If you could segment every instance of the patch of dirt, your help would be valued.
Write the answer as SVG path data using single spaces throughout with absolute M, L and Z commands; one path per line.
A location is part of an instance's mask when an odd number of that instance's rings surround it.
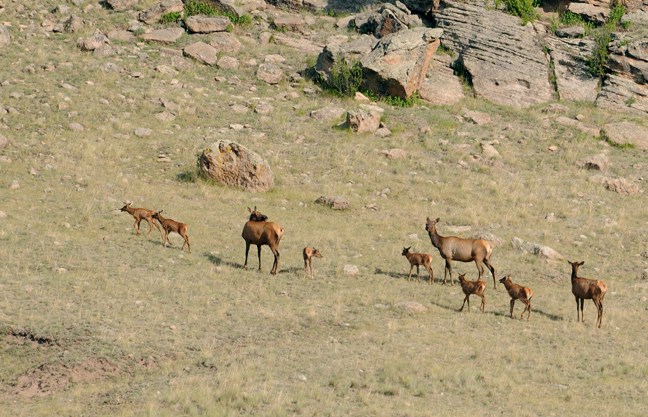
M 102 380 L 108 377 L 115 376 L 121 372 L 119 367 L 104 359 L 90 359 L 73 366 L 68 366 L 60 364 L 43 364 L 24 375 L 20 376 L 14 390 L 14 394 L 24 398 L 40 397 L 49 395 L 55 392 L 63 390 L 71 384 L 92 382 Z

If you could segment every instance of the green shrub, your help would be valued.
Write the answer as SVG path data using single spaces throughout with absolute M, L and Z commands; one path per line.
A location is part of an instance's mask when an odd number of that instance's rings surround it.
M 596 32 L 594 38 L 596 45 L 590 57 L 588 58 L 587 63 L 590 72 L 594 77 L 602 78 L 606 72 L 606 66 L 609 54 L 608 45 L 611 40 L 611 32 L 606 28 L 602 28 Z
M 207 3 L 200 0 L 187 0 L 184 5 L 185 17 L 187 18 L 191 16 L 198 15 L 212 16 L 221 15 L 220 11 L 211 5 Z
M 180 21 L 181 19 L 181 13 L 179 12 L 172 12 L 164 15 L 160 18 L 160 22 L 163 24 L 174 24 Z
M 623 16 L 627 11 L 626 7 L 618 2 L 616 2 L 610 11 L 610 15 L 609 16 L 606 24 L 611 26 L 611 28 L 616 28 L 621 26 L 621 20 Z
M 503 2 L 504 4 L 504 10 L 509 14 L 520 17 L 523 21 L 524 25 L 525 24 L 534 20 L 537 18 L 537 14 L 534 8 L 539 6 L 542 0 L 494 0 L 496 7 L 500 7 Z
M 362 82 L 362 69 L 359 62 L 356 62 L 352 64 L 347 63 L 343 58 L 338 58 L 337 62 L 331 67 L 326 85 L 330 90 L 339 95 L 348 96 L 355 94 L 358 90 Z

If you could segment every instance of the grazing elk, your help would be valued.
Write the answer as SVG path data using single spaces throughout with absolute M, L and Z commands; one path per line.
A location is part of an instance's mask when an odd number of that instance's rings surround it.
M 469 296 L 474 294 L 480 297 L 481 299 L 480 311 L 484 312 L 485 304 L 485 297 L 484 293 L 486 286 L 486 282 L 480 279 L 474 281 L 470 281 L 465 279 L 465 274 L 459 274 L 459 280 L 462 290 L 465 295 L 464 301 L 461 308 L 459 309 L 460 313 L 463 309 L 467 301 L 468 305 L 468 309 L 470 309 Z
M 284 229 L 276 223 L 267 221 L 268 217 L 258 212 L 255 205 L 254 211 L 247 207 L 250 214 L 249 221 L 245 223 L 242 234 L 246 244 L 244 269 L 247 269 L 249 247 L 253 244 L 258 246 L 259 270 L 261 270 L 261 246 L 265 244 L 269 246 L 274 256 L 274 262 L 270 273 L 274 275 L 278 271 L 280 255 L 278 249 L 280 241 L 284 233 Z
M 577 321 L 584 321 L 583 311 L 584 301 L 586 299 L 592 299 L 598 310 L 597 323 L 596 323 L 600 329 L 602 324 L 603 310 L 603 300 L 607 291 L 607 286 L 604 281 L 586 278 L 577 276 L 578 268 L 584 264 L 584 261 L 578 262 L 574 262 L 568 261 L 572 268 L 571 278 L 572 288 L 572 292 L 575 297 L 577 309 Z
M 314 276 L 313 271 L 312 262 L 312 258 L 321 258 L 323 257 L 319 250 L 313 247 L 306 247 L 303 249 L 304 269 L 305 274 L 310 266 L 310 274 L 311 278 Z
M 415 265 L 417 269 L 417 281 L 420 282 L 419 270 L 419 266 L 422 265 L 425 267 L 429 275 L 429 282 L 431 285 L 434 281 L 433 269 L 431 268 L 432 255 L 428 254 L 418 253 L 414 253 L 410 252 L 411 247 L 403 248 L 402 255 L 406 257 L 410 264 L 410 269 L 408 277 L 408 281 L 412 280 L 411 279 L 412 271 Z
M 142 220 L 146 220 L 149 224 L 149 230 L 146 237 L 149 237 L 152 230 L 152 226 L 154 225 L 162 235 L 162 232 L 157 224 L 153 218 L 154 210 L 150 210 L 145 208 L 132 208 L 130 202 L 124 202 L 125 205 L 119 210 L 122 212 L 127 212 L 132 215 L 135 219 L 133 226 L 136 230 L 136 234 L 139 235 L 140 233 L 140 224 Z
M 188 224 L 178 222 L 171 219 L 165 218 L 161 215 L 163 209 L 153 214 L 153 218 L 159 221 L 163 228 L 165 232 L 163 238 L 164 246 L 167 247 L 167 242 L 170 246 L 170 243 L 168 236 L 170 232 L 174 232 L 180 235 L 184 240 L 184 242 L 181 250 L 184 250 L 185 244 L 188 248 L 190 254 L 191 253 L 191 249 L 188 236 L 187 234 Z
M 451 285 L 452 283 L 452 260 L 464 262 L 475 261 L 479 274 L 479 279 L 482 279 L 484 272 L 484 263 L 492 273 L 494 288 L 496 288 L 495 268 L 490 264 L 490 258 L 492 254 L 492 246 L 488 241 L 481 239 L 467 239 L 451 236 L 445 237 L 439 235 L 436 229 L 436 225 L 441 219 L 431 220 L 428 216 L 426 226 L 432 245 L 438 249 L 441 256 L 445 261 L 444 279 L 442 284 L 446 284 L 446 277 L 449 271 Z
M 519 319 L 523 319 L 524 312 L 528 311 L 527 319 L 528 321 L 530 316 L 531 310 L 531 298 L 533 297 L 533 293 L 530 288 L 519 285 L 512 282 L 509 275 L 503 277 L 498 281 L 504 285 L 511 298 L 510 305 L 510 317 L 513 318 L 513 314 L 514 306 L 516 300 L 519 300 L 526 306 L 521 315 Z

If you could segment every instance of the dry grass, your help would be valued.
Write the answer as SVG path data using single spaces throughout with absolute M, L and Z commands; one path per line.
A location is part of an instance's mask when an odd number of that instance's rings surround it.
M 6 10 L 3 19 L 14 21 L 13 45 L 4 51 L 0 104 L 17 110 L 1 117 L 0 132 L 13 142 L 0 152 L 0 210 L 8 215 L 0 220 L 0 355 L 3 365 L 0 375 L 0 414 L 16 416 L 61 415 L 171 416 L 184 415 L 502 415 L 642 415 L 648 375 L 645 314 L 648 285 L 638 279 L 645 264 L 648 230 L 645 193 L 622 197 L 589 180 L 593 173 L 576 168 L 575 160 L 604 151 L 610 157 L 612 174 L 645 184 L 645 151 L 615 148 L 552 122 L 558 116 L 549 105 L 522 111 L 498 107 L 473 98 L 451 107 L 386 108 L 384 119 L 395 134 L 385 139 L 352 134 L 308 117 L 308 111 L 331 104 L 352 109 L 354 102 L 321 94 L 309 96 L 302 93 L 309 80 L 272 87 L 256 81 L 253 66 L 241 65 L 241 87 L 215 81 L 214 75 L 235 75 L 198 65 L 170 76 L 154 70 L 171 59 L 154 44 L 120 45 L 125 53 L 103 59 L 77 50 L 75 35 L 20 32 L 14 29 L 28 18 Z M 491 258 L 499 277 L 507 273 L 535 292 L 530 322 L 508 319 L 509 298 L 502 286 L 486 290 L 486 312 L 457 312 L 463 298 L 460 287 L 407 283 L 408 262 L 399 254 L 404 245 L 434 255 L 435 278 L 442 277 L 443 263 L 424 232 L 425 217 L 441 217 L 440 233 L 447 236 L 455 226 L 470 226 L 461 236 L 489 233 L 502 241 Z M 195 155 L 218 138 L 237 140 L 262 154 L 275 169 L 277 187 L 267 194 L 250 194 L 194 179 Z M 609 283 L 602 329 L 595 329 L 595 305 L 585 304 L 585 325 L 576 322 L 567 261 L 548 262 L 512 248 L 512 237 L 550 246 L 573 261 L 585 260 L 582 275 Z M 273 256 L 264 248 L 262 273 L 256 272 L 256 253 L 251 250 L 251 271 L 243 271 L 244 243 L 240 233 L 251 205 L 285 227 L 279 276 L 268 275 Z M 135 236 L 130 216 L 117 211 L 124 200 L 163 211 L 188 225 L 194 253 L 181 253 L 179 236 L 171 235 L 173 246 L 165 250 L 157 229 L 149 237 Z M 263 46 L 249 40 L 237 58 L 243 63 L 277 51 L 286 57 L 293 72 L 306 68 L 308 56 L 277 45 Z M 633 118 L 578 104 L 562 103 L 592 125 Z M 351 210 L 336 213 L 312 203 L 318 196 L 338 194 L 350 198 Z M 303 275 L 302 247 L 316 245 L 326 258 L 317 260 L 314 280 Z M 473 160 L 482 141 L 497 140 L 502 159 L 492 164 Z M 230 104 L 253 106 L 261 99 L 271 102 L 275 111 L 269 116 L 232 113 Z M 463 108 L 489 112 L 494 122 L 485 128 L 457 120 Z M 124 16 L 95 8 L 87 15 L 103 28 L 123 23 Z M 158 121 L 159 97 L 175 102 L 181 109 L 174 121 Z M 405 160 L 388 161 L 378 151 L 396 147 L 408 150 Z M 409 313 L 398 305 L 413 300 L 428 308 L 424 313 Z M 455 264 L 455 271 L 476 275 L 475 264 Z M 139 127 L 152 128 L 153 135 L 139 139 L 132 133 Z M 357 277 L 343 274 L 345 263 L 359 266 Z M 252 126 L 239 133 L 227 128 L 233 122 Z M 121 71 L 105 71 L 106 61 L 114 63 Z M 171 163 L 156 162 L 160 152 L 171 158 Z M 72 121 L 85 126 L 81 133 L 70 129 Z M 297 92 L 297 99 L 285 99 L 286 92 Z M 388 199 L 377 195 L 389 187 Z M 378 212 L 363 208 L 376 203 Z M 14 179 L 21 188 L 8 189 Z M 552 212 L 557 221 L 544 220 Z

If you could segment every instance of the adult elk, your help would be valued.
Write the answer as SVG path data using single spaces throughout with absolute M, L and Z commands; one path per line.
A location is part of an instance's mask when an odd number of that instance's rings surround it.
M 520 319 L 522 319 L 525 312 L 528 311 L 527 320 L 529 320 L 531 311 L 531 299 L 533 295 L 531 288 L 526 287 L 513 283 L 510 278 L 510 275 L 507 275 L 499 280 L 505 287 L 511 298 L 510 305 L 510 317 L 513 318 L 514 305 L 516 300 L 520 300 L 525 306 L 525 308 L 522 312 Z
M 584 299 L 592 299 L 598 310 L 597 323 L 596 323 L 600 329 L 602 324 L 603 310 L 603 300 L 607 291 L 607 286 L 604 281 L 586 278 L 577 276 L 578 268 L 584 264 L 584 261 L 578 262 L 574 262 L 568 261 L 572 268 L 571 278 L 572 288 L 572 292 L 575 297 L 577 309 L 577 321 L 584 321 L 583 311 Z
M 284 233 L 284 229 L 276 223 L 267 221 L 268 217 L 258 212 L 255 205 L 254 211 L 247 207 L 250 214 L 249 220 L 245 223 L 242 234 L 246 244 L 244 269 L 247 269 L 249 247 L 253 244 L 257 246 L 258 250 L 259 266 L 259 270 L 261 270 L 261 246 L 265 245 L 269 246 L 274 256 L 274 262 L 270 273 L 274 275 L 278 272 L 279 260 L 280 255 L 278 249 L 280 241 Z
M 142 208 L 132 208 L 130 202 L 124 202 L 125 205 L 119 210 L 122 212 L 127 212 L 133 216 L 135 220 L 133 226 L 136 230 L 136 234 L 139 235 L 140 233 L 140 224 L 142 220 L 146 220 L 149 224 L 149 230 L 147 234 L 147 238 L 149 237 L 152 230 L 153 225 L 162 233 L 159 227 L 153 218 L 155 211 L 150 209 Z
M 441 256 L 445 261 L 444 279 L 442 284 L 446 284 L 446 277 L 449 271 L 451 284 L 452 284 L 452 260 L 464 262 L 475 261 L 479 274 L 480 281 L 484 273 L 484 263 L 492 273 L 494 288 L 496 288 L 495 268 L 490 264 L 490 258 L 492 254 L 492 246 L 488 241 L 481 239 L 467 239 L 451 236 L 445 237 L 439 235 L 436 229 L 436 225 L 441 219 L 431 220 L 428 216 L 426 226 L 432 245 L 438 249 Z
M 159 221 L 163 228 L 165 232 L 163 238 L 164 246 L 167 247 L 167 242 L 170 246 L 170 242 L 168 236 L 170 232 L 174 232 L 180 235 L 184 240 L 182 250 L 184 250 L 185 246 L 188 246 L 189 253 L 191 253 L 191 249 L 187 232 L 188 224 L 182 223 L 171 219 L 165 218 L 161 216 L 162 210 L 154 213 L 153 218 Z

